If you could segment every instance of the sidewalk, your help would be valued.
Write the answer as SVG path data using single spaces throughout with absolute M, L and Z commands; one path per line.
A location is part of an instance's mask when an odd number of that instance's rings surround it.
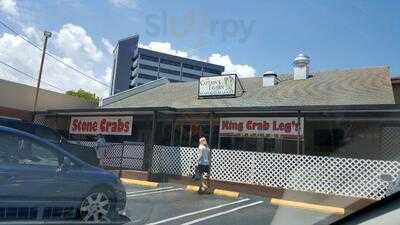
M 346 214 L 348 214 L 358 210 L 376 201 L 373 200 L 341 196 L 316 193 L 299 191 L 276 188 L 271 187 L 261 186 L 246 184 L 242 184 L 229 182 L 215 181 L 211 181 L 211 186 L 214 190 L 216 188 L 226 190 L 239 192 L 242 194 L 247 194 L 261 196 L 269 198 L 275 198 L 294 201 L 337 207 L 344 208 L 346 209 Z M 173 183 L 178 183 L 186 185 L 199 185 L 199 182 L 192 181 L 191 177 L 175 177 L 169 176 L 167 179 L 168 182 Z

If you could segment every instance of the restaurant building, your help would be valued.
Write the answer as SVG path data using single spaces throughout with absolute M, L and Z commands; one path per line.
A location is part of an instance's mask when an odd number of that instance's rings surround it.
M 308 68 L 309 58 L 300 54 L 295 60 L 293 74 L 278 75 L 270 71 L 265 73 L 263 77 L 239 78 L 235 75 L 224 75 L 212 78 L 205 77 L 199 81 L 180 83 L 170 82 L 166 79 L 159 79 L 129 90 L 124 91 L 103 100 L 101 107 L 96 109 L 56 110 L 49 110 L 38 115 L 36 119 L 64 132 L 70 139 L 94 141 L 94 134 L 101 133 L 106 134 L 106 140 L 113 143 L 132 142 L 145 143 L 150 153 L 152 145 L 187 146 L 197 147 L 199 138 L 203 136 L 207 138 L 212 148 L 262 152 L 314 155 L 330 155 L 348 157 L 383 159 L 391 154 L 378 154 L 377 149 L 385 148 L 385 135 L 400 134 L 400 127 L 396 118 L 391 120 L 387 109 L 393 113 L 397 110 L 394 99 L 389 70 L 387 67 L 378 67 L 336 70 L 310 73 Z M 101 125 L 101 118 L 111 119 L 116 124 L 113 132 L 104 130 L 83 130 L 73 129 L 74 122 L 95 122 Z M 395 151 L 390 147 L 384 151 Z
M 192 175 L 196 163 L 198 140 L 203 136 L 207 138 L 211 147 L 211 180 L 233 185 L 232 190 L 245 184 L 246 190 L 267 193 L 269 188 L 286 189 L 372 199 L 380 199 L 385 196 L 388 183 L 381 180 L 380 174 L 396 176 L 400 173 L 400 153 L 398 149 L 400 142 L 400 107 L 395 102 L 389 67 L 376 67 L 314 72 L 309 71 L 309 57 L 300 54 L 294 61 L 293 74 L 276 74 L 272 71 L 266 72 L 261 77 L 240 78 L 235 74 L 200 78 L 200 81 L 174 83 L 165 78 L 156 80 L 111 96 L 102 101 L 102 106 L 95 109 L 49 110 L 39 113 L 35 121 L 59 130 L 71 140 L 84 144 L 94 145 L 96 133 L 105 135 L 107 143 L 105 158 L 106 166 L 128 171 L 137 179 L 163 179 L 167 177 L 179 177 L 184 180 Z

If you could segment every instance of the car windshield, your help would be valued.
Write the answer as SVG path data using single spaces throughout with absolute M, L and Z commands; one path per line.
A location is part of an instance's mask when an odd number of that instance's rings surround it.
M 249 1 L 225 0 L 182 1 L 108 0 L 97 1 L 63 0 L 23 1 L 13 0 L 0 0 L 0 177 L 0 224 L 21 223 L 60 224 L 91 223 L 143 224 L 256 224 L 280 225 L 303 224 L 342 224 L 368 209 L 377 210 L 377 205 L 398 198 L 400 187 L 400 13 L 400 1 L 313 1 L 307 0 L 289 1 L 263 0 Z M 370 216 L 368 222 L 376 224 L 396 224 L 394 217 L 400 218 L 398 211 L 390 211 L 391 217 Z

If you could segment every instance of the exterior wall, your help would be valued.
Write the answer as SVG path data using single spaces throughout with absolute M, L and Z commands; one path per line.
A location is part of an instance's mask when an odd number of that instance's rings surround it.
M 31 86 L 25 85 L 3 80 L 0 80 L 0 107 L 8 108 L 13 109 L 25 111 L 33 111 L 34 100 L 35 92 L 36 88 Z M 84 108 L 88 109 L 98 107 L 95 104 L 85 101 L 80 98 L 59 93 L 42 89 L 39 90 L 38 100 L 37 111 L 44 111 L 54 109 L 75 109 Z
M 14 109 L 12 108 L 0 107 L 0 116 L 10 117 L 17 118 L 24 120 L 31 121 L 33 116 L 33 113 L 29 111 Z

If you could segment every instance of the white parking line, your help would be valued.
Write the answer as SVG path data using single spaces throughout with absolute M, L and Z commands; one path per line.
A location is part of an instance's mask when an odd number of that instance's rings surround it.
M 263 201 L 257 201 L 259 202 L 254 202 L 249 204 L 238 207 L 222 212 L 214 214 L 201 218 L 185 223 L 181 224 L 182 225 L 189 225 L 193 224 L 209 219 L 220 216 L 226 214 L 236 211 L 240 210 L 241 209 L 249 207 L 263 203 Z
M 166 187 L 151 189 L 143 190 L 139 191 L 129 192 L 126 193 L 127 195 L 132 194 L 140 193 L 149 192 L 162 190 L 174 188 L 173 186 L 168 186 L 170 187 Z
M 209 208 L 197 211 L 192 212 L 190 213 L 184 214 L 166 219 L 151 223 L 147 224 L 148 225 L 154 225 L 168 222 L 179 219 L 185 217 L 201 213 L 225 207 L 227 206 L 236 204 L 250 200 L 251 199 L 246 198 L 241 200 L 229 203 L 224 204 Z
M 185 190 L 182 188 L 174 188 L 176 189 L 172 189 L 157 191 L 149 192 L 137 194 L 127 195 L 128 198 L 131 197 L 143 196 L 147 195 L 156 194 L 167 192 L 182 190 Z

